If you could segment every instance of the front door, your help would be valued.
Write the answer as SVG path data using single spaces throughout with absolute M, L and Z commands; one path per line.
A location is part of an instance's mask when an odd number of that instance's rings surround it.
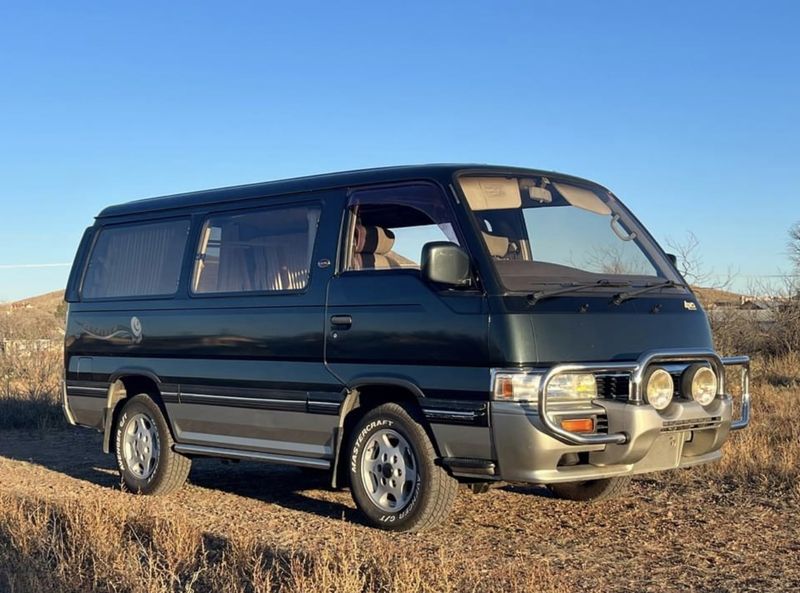
M 330 370 L 345 384 L 351 387 L 369 383 L 404 386 L 429 400 L 486 400 L 488 387 L 486 368 L 488 359 L 487 344 L 488 319 L 486 301 L 479 290 L 454 290 L 430 285 L 420 275 L 420 255 L 423 245 L 430 241 L 449 241 L 463 244 L 462 236 L 455 224 L 450 205 L 438 187 L 426 182 L 358 190 L 349 195 L 346 230 L 339 273 L 329 280 L 326 316 L 326 362 Z

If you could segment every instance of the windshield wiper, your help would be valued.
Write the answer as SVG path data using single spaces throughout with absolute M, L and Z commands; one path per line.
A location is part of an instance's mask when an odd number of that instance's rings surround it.
M 640 295 L 655 290 L 665 288 L 687 288 L 685 284 L 675 282 L 671 280 L 668 280 L 660 283 L 649 284 L 638 289 L 623 293 L 616 294 L 612 299 L 613 304 L 618 305 L 630 299 L 635 298 Z
M 593 282 L 579 282 L 571 283 L 567 285 L 563 285 L 559 288 L 550 290 L 540 290 L 528 295 L 527 297 L 529 304 L 533 305 L 542 300 L 571 292 L 592 288 L 603 287 L 617 287 L 630 286 L 630 282 L 616 282 L 603 279 Z

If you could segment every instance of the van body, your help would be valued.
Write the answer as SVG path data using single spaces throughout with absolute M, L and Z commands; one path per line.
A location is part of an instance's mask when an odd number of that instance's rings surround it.
M 159 494 L 177 489 L 186 478 L 192 458 L 202 456 L 266 461 L 327 470 L 333 485 L 349 485 L 359 508 L 373 524 L 387 529 L 415 531 L 445 518 L 460 482 L 479 492 L 499 480 L 547 484 L 556 495 L 579 500 L 601 499 L 619 492 L 631 475 L 716 461 L 730 431 L 747 426 L 750 410 L 748 357 L 721 358 L 714 352 L 708 318 L 671 259 L 624 205 L 608 189 L 587 180 L 551 172 L 481 165 L 427 165 L 346 172 L 141 200 L 104 209 L 84 234 L 69 278 L 63 409 L 70 423 L 103 431 L 105 452 L 115 453 L 124 481 L 132 491 Z M 737 367 L 742 385 L 741 410 L 735 409 L 725 383 L 726 367 Z

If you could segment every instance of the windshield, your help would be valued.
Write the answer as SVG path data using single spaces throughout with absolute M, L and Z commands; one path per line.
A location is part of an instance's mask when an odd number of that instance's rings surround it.
M 617 200 L 607 192 L 543 177 L 461 177 L 459 183 L 482 232 L 483 240 L 504 285 L 511 290 L 526 290 L 538 285 L 584 283 L 605 280 L 643 286 L 662 281 L 681 281 L 649 237 Z

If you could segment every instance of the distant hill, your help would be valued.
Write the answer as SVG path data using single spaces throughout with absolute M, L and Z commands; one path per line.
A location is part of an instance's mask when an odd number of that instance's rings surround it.
M 64 291 L 60 290 L 24 299 L 10 303 L 5 303 L 4 307 L 17 310 L 34 309 L 51 313 L 55 312 L 64 300 Z
M 707 308 L 711 305 L 722 305 L 726 304 L 732 306 L 739 305 L 743 299 L 743 295 L 736 293 L 719 289 L 699 287 L 693 286 L 692 289 L 698 297 L 704 308 Z
M 53 339 L 63 335 L 66 307 L 63 301 L 64 291 L 55 291 L 50 293 L 0 305 L 0 339 L 6 339 L 10 337 L 18 339 Z

